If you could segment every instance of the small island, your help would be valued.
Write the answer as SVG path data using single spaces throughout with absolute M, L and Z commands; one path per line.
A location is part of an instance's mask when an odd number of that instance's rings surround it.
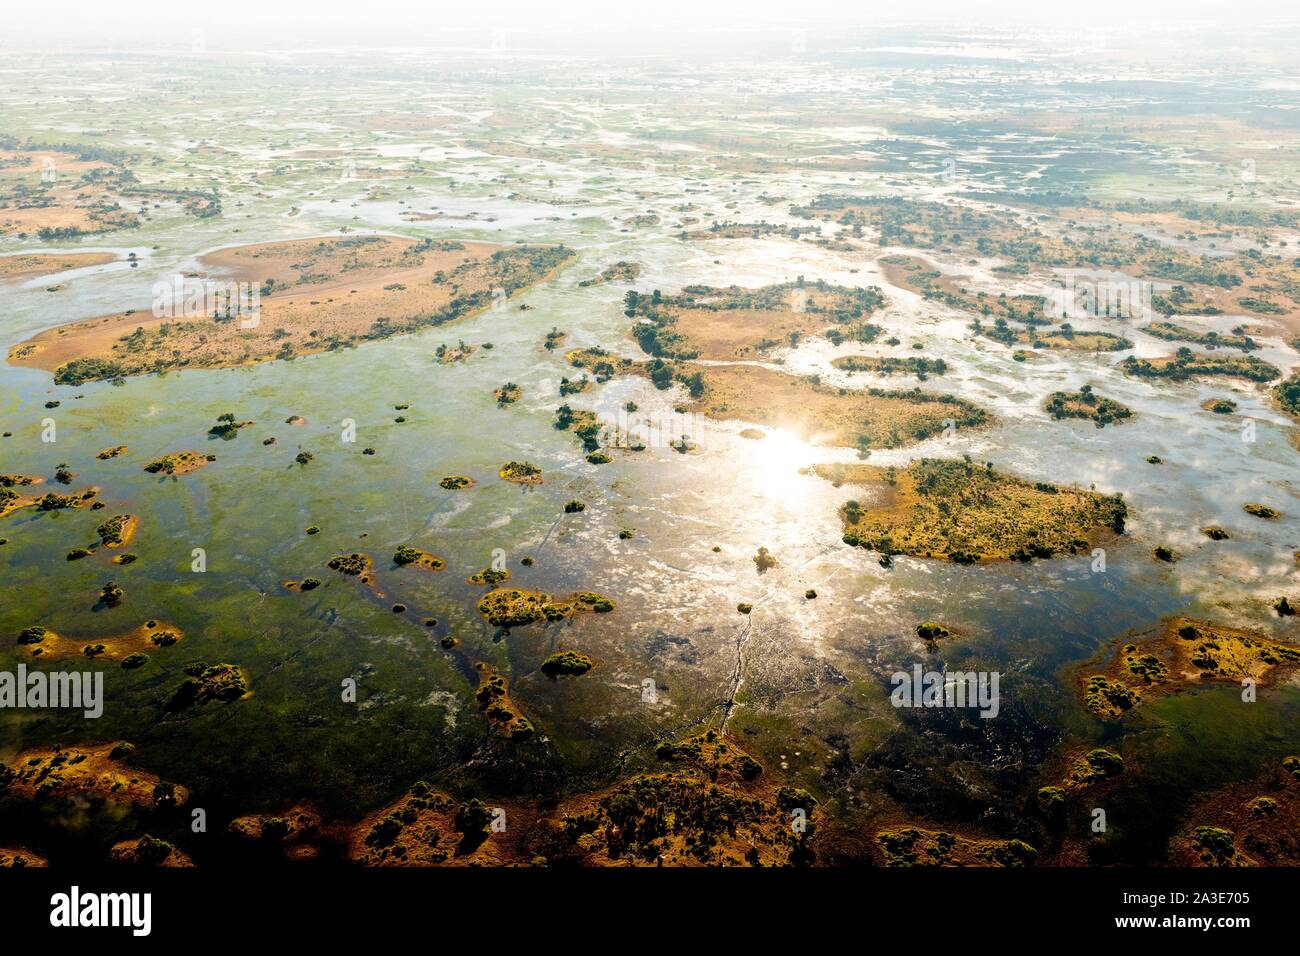
M 114 549 L 123 547 L 132 541 L 139 525 L 139 517 L 129 514 L 123 514 L 112 517 L 97 527 L 96 532 L 104 547 Z
M 624 260 L 620 260 L 603 269 L 596 277 L 581 280 L 577 283 L 578 287 L 583 288 L 608 283 L 629 283 L 634 281 L 641 275 L 642 267 L 639 263 Z
M 1076 392 L 1056 391 L 1045 401 L 1044 408 L 1054 419 L 1079 418 L 1093 421 L 1099 429 L 1109 424 L 1116 424 L 1132 417 L 1133 413 L 1128 407 L 1117 401 L 1101 396 L 1094 392 L 1091 385 L 1085 384 Z
M 51 371 L 57 383 L 73 385 L 188 368 L 231 368 L 269 361 L 289 361 L 301 355 L 338 350 L 451 323 L 481 313 L 511 295 L 551 277 L 575 255 L 563 246 L 502 245 L 373 235 L 316 237 L 229 247 L 199 257 L 200 276 L 262 287 L 254 322 L 244 313 L 255 308 L 242 295 L 237 303 L 228 294 L 220 306 L 191 314 L 174 302 L 159 316 L 139 314 L 132 310 L 70 323 L 38 333 L 10 350 L 9 362 Z M 439 361 L 457 361 L 473 351 L 462 344 L 456 349 L 440 349 Z M 341 284 L 347 294 L 335 293 Z
M 1194 353 L 1185 347 L 1179 349 L 1176 355 L 1148 360 L 1130 356 L 1120 362 L 1120 367 L 1126 374 L 1136 377 L 1182 382 L 1198 376 L 1234 377 L 1256 382 L 1267 382 L 1279 378 L 1281 373 L 1276 367 L 1253 355 L 1235 356 L 1212 356 Z
M 441 558 L 421 549 L 404 546 L 397 549 L 393 557 L 393 563 L 400 567 L 418 567 L 431 571 L 442 571 L 446 566 L 446 562 Z
M 475 697 L 480 709 L 484 713 L 493 729 L 503 734 L 513 741 L 522 742 L 532 737 L 535 731 L 531 722 L 522 713 L 509 696 L 506 679 L 487 665 L 479 664 L 480 682 Z
M 1230 399 L 1221 398 L 1210 398 L 1201 403 L 1201 408 L 1214 413 L 1224 415 L 1235 413 L 1238 407 L 1236 402 Z
M 966 460 L 922 458 L 905 469 L 858 465 L 814 465 L 813 473 L 833 481 L 882 485 L 883 499 L 878 505 L 864 505 L 852 499 L 841 508 L 845 543 L 889 555 L 904 554 L 915 557 L 944 559 L 961 564 L 1004 560 L 1021 561 L 1087 552 L 1101 537 L 1122 533 L 1128 509 L 1122 498 L 1043 482 L 1032 482 L 997 472 L 989 462 L 982 465 Z
M 1254 502 L 1248 502 L 1243 505 L 1243 510 L 1247 513 L 1253 516 L 1268 520 L 1273 520 L 1281 517 L 1282 513 L 1270 506 Z
M 549 655 L 540 666 L 540 670 L 549 677 L 570 676 L 580 676 L 586 673 L 595 665 L 590 657 L 572 650 L 565 650 Z
M 202 706 L 212 701 L 228 703 L 251 696 L 247 676 L 241 666 L 225 663 L 209 664 L 199 661 L 188 665 L 183 669 L 187 677 L 174 692 L 164 708 L 166 714 L 173 715 L 195 706 Z
M 557 600 L 548 594 L 514 588 L 493 590 L 480 599 L 477 605 L 478 612 L 491 625 L 505 629 L 524 626 L 538 622 L 552 622 L 562 620 L 580 612 L 607 613 L 614 610 L 614 603 L 604 596 L 591 592 L 579 592 L 564 600 Z
M 190 451 L 182 451 L 163 456 L 145 465 L 144 470 L 152 474 L 175 475 L 181 475 L 193 472 L 216 460 L 216 456 Z
M 452 364 L 465 361 L 474 353 L 476 347 L 466 344 L 462 339 L 456 346 L 451 347 L 441 343 L 435 351 L 435 360 L 440 364 Z
M 501 466 L 498 474 L 501 480 L 522 484 L 539 485 L 543 483 L 542 474 L 542 469 L 527 462 L 509 461 Z
M 233 413 L 224 413 L 218 416 L 216 424 L 210 427 L 208 433 L 210 437 L 228 439 L 234 438 L 241 429 L 252 426 L 256 423 L 250 420 L 239 421 Z
M 1177 617 L 1168 619 L 1153 632 L 1137 640 L 1123 641 L 1101 668 L 1087 668 L 1079 683 L 1085 708 L 1103 720 L 1119 719 L 1141 703 L 1179 690 L 1212 682 L 1238 683 L 1246 677 L 1255 680 L 1259 686 L 1271 685 L 1300 666 L 1300 646 L 1279 642 L 1253 632 L 1201 620 Z
M 506 569 L 485 568 L 472 574 L 467 579 L 467 583 L 474 585 L 493 587 L 511 579 L 511 572 Z
M 112 634 L 89 637 L 61 633 L 40 625 L 29 626 L 20 632 L 17 643 L 28 648 L 31 656 L 52 659 L 69 659 L 79 657 L 99 657 L 112 660 L 122 660 L 133 655 L 173 646 L 183 639 L 184 633 L 179 627 L 158 619 L 149 619 L 136 627 Z
M 60 797 L 79 799 L 91 798 L 146 808 L 183 806 L 189 800 L 189 791 L 181 785 L 167 782 L 129 762 L 134 746 L 128 743 L 107 743 L 95 745 L 29 750 L 18 753 L 8 768 L 0 764 L 0 780 L 8 779 L 7 793 L 29 800 L 49 800 Z M 10 768 L 11 774 L 2 773 Z
M 373 559 L 370 555 L 358 552 L 348 554 L 337 555 L 325 562 L 327 567 L 347 576 L 356 577 L 364 584 L 368 586 L 374 584 L 373 567 Z

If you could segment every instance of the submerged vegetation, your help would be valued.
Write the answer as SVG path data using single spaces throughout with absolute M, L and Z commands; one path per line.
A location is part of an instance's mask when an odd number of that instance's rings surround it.
M 146 865 L 319 866 L 984 866 L 1272 865 L 1300 860 L 1300 755 L 1289 741 L 1300 661 L 1293 475 L 1300 434 L 1300 210 L 1287 204 L 1293 92 L 1239 62 L 1170 69 L 1159 41 L 1127 67 L 1112 49 L 1100 74 L 1084 46 L 1029 63 L 952 57 L 928 35 L 883 58 L 827 45 L 792 64 L 714 62 L 705 70 L 637 56 L 629 68 L 535 55 L 465 66 L 429 111 L 409 82 L 414 54 L 386 62 L 289 51 L 258 64 L 234 113 L 221 77 L 245 61 L 201 57 L 202 83 L 172 82 L 126 60 L 114 76 L 20 62 L 19 82 L 50 95 L 7 97 L 16 129 L 57 129 L 98 144 L 60 150 L 46 183 L 37 146 L 0 135 L 0 231 L 13 249 L 76 242 L 101 226 L 141 231 L 92 244 L 121 252 L 0 254 L 0 287 L 14 292 L 20 326 L 40 312 L 79 318 L 11 345 L 0 482 L 6 668 L 103 677 L 106 721 L 87 721 L 74 709 L 3 713 L 26 747 L 0 761 L 1 858 Z M 892 708 L 887 681 L 915 667 L 944 696 L 1001 673 L 1001 710 Z M 149 280 L 177 269 L 181 280 L 223 280 L 219 302 L 178 318 L 143 301 Z M 1269 160 L 1268 175 L 1246 183 L 1228 139 Z M 260 317 L 250 322 L 230 301 L 234 284 L 260 290 Z M 589 900 L 555 901 L 550 922 L 582 925 Z M 329 123 L 283 124 L 305 95 Z M 182 804 L 215 812 L 207 836 L 191 832 Z M 1155 621 L 1182 596 L 1187 613 L 1224 619 Z M 1107 833 L 1087 828 L 1095 807 L 1112 814 Z M 52 265 L 84 271 L 34 283 Z M 812 196 L 833 182 L 860 194 Z

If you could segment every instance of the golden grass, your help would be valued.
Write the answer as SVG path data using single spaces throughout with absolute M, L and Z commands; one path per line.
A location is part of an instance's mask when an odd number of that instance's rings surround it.
M 1300 646 L 1279 642 L 1253 632 L 1189 618 L 1175 617 L 1165 620 L 1155 632 L 1133 641 L 1123 640 L 1103 666 L 1087 668 L 1078 681 L 1084 707 L 1103 720 L 1119 718 L 1142 703 L 1179 690 L 1212 681 L 1238 684 L 1247 677 L 1266 687 L 1300 666 Z
M 566 599 L 557 599 L 548 594 L 516 588 L 496 588 L 482 597 L 477 604 L 478 612 L 488 623 L 498 627 L 509 628 L 536 623 L 562 620 L 580 612 L 608 613 L 614 609 L 613 601 L 593 592 L 578 592 Z
M 186 450 L 167 454 L 143 466 L 144 470 L 153 474 L 169 475 L 182 475 L 191 473 L 207 466 L 216 457 L 190 450 Z
M 706 388 L 703 397 L 688 404 L 688 409 L 714 419 L 740 421 L 785 429 L 811 444 L 847 447 L 897 447 L 940 434 L 949 422 L 960 428 L 984 427 L 992 418 L 976 405 L 954 396 L 905 391 L 836 389 L 761 366 L 739 364 L 699 367 Z
M 91 636 L 63 635 L 46 627 L 44 638 L 37 643 L 26 645 L 33 657 L 65 659 L 82 657 L 96 659 L 119 660 L 135 653 L 150 654 L 174 645 L 184 638 L 184 633 L 180 628 L 165 621 L 152 619 L 126 631 L 103 636 Z M 93 653 L 86 653 L 87 648 L 95 649 Z
M 325 351 L 438 325 L 484 311 L 501 297 L 492 290 L 514 291 L 545 279 L 568 257 L 568 251 L 481 243 L 422 245 L 407 239 L 372 236 L 302 240 L 237 247 L 213 253 L 200 260 L 205 276 L 218 283 L 247 282 L 259 288 L 272 281 L 271 293 L 261 295 L 259 315 L 218 318 L 210 314 L 155 317 L 152 312 L 124 312 L 49 329 L 10 349 L 10 363 L 55 371 L 57 381 L 69 383 L 183 368 L 225 368 Z
M 990 466 L 960 460 L 920 459 L 904 470 L 866 465 L 816 465 L 812 473 L 835 482 L 882 484 L 883 500 L 865 506 L 851 499 L 841 510 L 845 542 L 887 554 L 898 554 L 968 563 L 1043 558 L 1086 551 L 1099 539 L 1122 529 L 1127 510 L 1120 496 L 1108 496 L 1071 487 L 1034 483 L 997 472 Z
M 1018 867 L 1031 865 L 1038 855 L 1035 848 L 1019 840 L 1001 840 L 964 836 L 951 831 L 930 829 L 914 826 L 904 826 L 876 832 L 876 841 L 885 865 L 899 867 L 927 866 L 962 867 Z
M 445 560 L 429 552 L 416 548 L 402 547 L 395 553 L 394 562 L 403 567 L 417 567 L 429 571 L 436 572 L 445 569 L 446 565 Z
M 158 802 L 154 789 L 164 782 L 157 776 L 129 765 L 127 755 L 114 759 L 110 755 L 118 745 L 110 743 L 100 745 L 28 750 L 18 754 L 9 766 L 14 773 L 7 792 L 29 799 L 52 796 L 69 796 L 92 797 L 149 807 Z M 172 798 L 177 807 L 188 801 L 189 791 L 178 784 L 171 787 Z
M 1168 863 L 1175 866 L 1300 866 L 1300 844 L 1295 836 L 1300 832 L 1300 771 L 1290 770 L 1284 761 L 1273 767 L 1259 779 L 1232 784 L 1196 799 L 1183 817 L 1182 825 L 1170 842 Z M 1300 767 L 1300 759 L 1291 755 L 1292 767 Z

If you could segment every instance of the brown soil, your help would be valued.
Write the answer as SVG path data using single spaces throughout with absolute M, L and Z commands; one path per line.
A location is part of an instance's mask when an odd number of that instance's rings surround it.
M 1168 861 L 1172 866 L 1300 866 L 1300 778 L 1279 765 L 1258 780 L 1232 785 L 1197 800 L 1184 818 L 1184 824 L 1171 840 Z M 1217 853 L 1200 830 L 1203 826 L 1225 831 L 1232 842 L 1229 852 L 1221 844 Z
M 118 259 L 114 253 L 102 252 L 39 254 L 21 254 L 0 256 L 0 280 L 27 278 L 109 263 Z
M 935 435 L 943 431 L 945 420 L 953 420 L 961 427 L 981 427 L 990 421 L 972 405 L 950 396 L 937 396 L 940 401 L 920 401 L 904 392 L 881 394 L 827 387 L 762 366 L 736 364 L 699 367 L 707 386 L 703 398 L 691 403 L 688 409 L 718 420 L 736 420 L 785 429 L 813 444 L 855 447 L 860 436 L 868 435 L 871 447 L 897 447 L 914 440 L 917 434 Z M 984 420 L 971 425 L 972 412 Z
M 492 304 L 490 290 L 531 284 L 550 274 L 526 270 L 529 247 L 468 243 L 459 248 L 420 248 L 414 240 L 372 236 L 301 240 L 237 247 L 212 253 L 200 260 L 204 277 L 218 283 L 247 282 L 260 289 L 273 279 L 272 293 L 260 297 L 260 315 L 254 327 L 240 317 L 219 321 L 210 315 L 155 317 L 151 310 L 132 311 L 87 320 L 47 330 L 10 349 L 10 363 L 54 371 L 77 359 L 96 359 L 119 366 L 121 376 L 184 367 L 231 367 L 322 351 L 403 332 L 480 312 Z M 477 294 L 478 304 L 447 312 L 450 303 Z M 496 263 L 491 256 L 502 251 L 524 258 Z M 86 378 L 113 377 L 97 370 Z

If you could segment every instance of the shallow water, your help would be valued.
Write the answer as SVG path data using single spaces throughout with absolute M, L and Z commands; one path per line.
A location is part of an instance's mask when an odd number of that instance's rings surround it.
M 758 442 L 739 437 L 743 423 L 684 422 L 671 411 L 682 394 L 657 392 L 641 378 L 618 379 L 567 401 L 617 422 L 624 402 L 637 402 L 629 427 L 646 435 L 663 422 L 699 446 L 684 455 L 661 443 L 590 466 L 573 436 L 552 428 L 566 349 L 600 345 L 634 358 L 618 285 L 577 286 L 619 258 L 642 263 L 638 289 L 812 280 L 885 285 L 875 264 L 799 241 L 679 241 L 680 215 L 802 223 L 757 198 L 770 190 L 793 202 L 856 185 L 840 174 L 718 176 L 687 166 L 697 146 L 647 141 L 639 129 L 598 129 L 605 147 L 653 150 L 657 160 L 629 170 L 602 162 L 541 163 L 459 148 L 459 124 L 409 134 L 348 132 L 347 142 L 424 168 L 406 179 L 339 180 L 339 160 L 304 162 L 280 177 L 266 171 L 292 150 L 339 146 L 330 123 L 276 124 L 267 150 L 266 118 L 234 133 L 223 217 L 164 221 L 84 246 L 139 254 L 139 268 L 115 264 L 4 287 L 0 339 L 5 348 L 53 325 L 150 303 L 150 287 L 215 248 L 355 230 L 482 240 L 568 243 L 580 256 L 557 277 L 497 310 L 442 328 L 343 351 L 234 370 L 191 371 L 65 388 L 37 369 L 0 368 L 1 471 L 50 475 L 62 461 L 100 489 L 105 512 L 19 513 L 3 521 L 1 634 L 35 623 L 92 639 L 154 616 L 180 625 L 186 638 L 138 671 L 108 670 L 108 705 L 92 736 L 137 741 L 141 765 L 239 809 L 278 809 L 305 797 L 338 814 L 357 814 L 390 800 L 420 776 L 463 792 L 542 795 L 603 784 L 622 768 L 651 764 L 654 742 L 724 721 L 762 761 L 805 785 L 834 791 L 823 773 L 831 737 L 849 736 L 860 764 L 854 788 L 882 791 L 937 819 L 961 819 L 971 795 L 949 781 L 937 750 L 920 761 L 937 796 L 872 762 L 937 731 L 884 705 L 887 675 L 920 660 L 1001 670 L 1005 722 L 976 747 L 952 731 L 952 759 L 983 753 L 980 784 L 1002 817 L 1060 742 L 1103 735 L 1079 710 L 1067 670 L 1113 639 L 1176 612 L 1286 633 L 1266 604 L 1295 583 L 1300 527 L 1291 426 L 1258 389 L 1231 382 L 1160 384 L 1123 377 L 1117 352 L 1100 357 L 1043 351 L 1024 363 L 968 330 L 969 318 L 897 287 L 878 322 L 904 341 L 899 347 L 810 344 L 772 356 L 834 384 L 912 386 L 913 380 L 836 372 L 829 361 L 849 353 L 942 356 L 950 372 L 922 384 L 986 404 L 994 426 L 870 456 L 875 465 L 966 453 L 1022 477 L 1123 493 L 1131 511 L 1128 535 L 1108 545 L 1102 574 L 1088 555 L 1023 565 L 960 566 L 898 557 L 890 570 L 842 543 L 836 508 L 858 492 L 800 473 L 810 463 L 857 460 L 852 450 L 812 448 L 779 431 Z M 1161 701 L 1142 720 L 1177 728 L 1143 763 L 1164 797 L 1255 773 L 1293 740 L 1300 694 L 1294 685 L 1265 695 L 1242 730 L 1218 688 Z M 465 582 L 501 549 L 517 585 L 559 594 L 595 589 L 617 601 L 616 613 L 494 635 L 473 610 L 482 589 Z M 242 663 L 251 674 L 252 699 L 163 721 L 159 708 L 193 659 Z M 539 739 L 521 747 L 496 738 L 477 713 L 470 660 L 488 660 L 511 677 L 512 695 L 539 728 Z M 1119 427 L 1050 419 L 1041 409 L 1046 394 L 1087 384 L 1132 406 L 1137 417 Z M 64 559 L 108 514 L 140 515 L 133 566 Z M 83 720 L 46 712 L 3 721 L 7 750 L 85 739 Z M 1002 151 L 1035 169 L 1058 158 L 1033 137 L 996 143 L 963 185 L 985 187 L 1007 175 Z M 599 666 L 579 681 L 551 681 L 536 669 L 548 652 L 570 646 L 591 654 Z M 158 478 L 140 464 L 186 447 L 218 456 L 194 475 Z M 376 556 L 375 589 L 322 567 L 331 555 L 356 549 Z M 932 657 L 912 632 L 926 618 L 953 624 L 964 637 Z M 442 573 L 391 567 L 392 550 L 409 543 L 447 559 Z M 512 458 L 539 464 L 547 481 L 535 489 L 498 481 L 495 470 Z M 204 434 L 224 411 L 257 423 L 226 442 Z M 1288 371 L 1298 363 L 1280 333 L 1255 354 Z M 435 347 L 460 340 L 479 347 L 464 364 L 434 363 Z M 123 608 L 95 611 L 94 596 L 108 579 L 127 589 Z M 1125 327 L 1140 356 L 1166 355 L 1176 347 Z M 508 379 L 522 385 L 522 401 L 500 410 L 490 391 Z M 626 123 L 621 110 L 580 100 L 593 123 Z M 1231 395 L 1239 411 L 1223 417 L 1198 409 L 1207 396 Z M 1285 517 L 1267 523 L 1241 512 L 1244 500 L 1277 506 Z M 473 491 L 444 492 L 436 481 L 453 473 L 477 479 Z M 871 126 L 822 129 L 828 139 L 874 138 Z M 620 221 L 651 208 L 663 222 L 629 231 Z M 340 681 L 358 678 L 361 706 L 341 703 Z M 781 564 L 760 576 L 752 557 L 766 546 Z M 1198 530 L 1209 523 L 1230 528 L 1232 540 L 1211 543 Z M 318 591 L 288 593 L 281 581 L 322 578 Z M 553 355 L 540 346 L 553 325 L 569 334 Z M 1151 559 L 1156 543 L 1182 554 L 1174 567 Z M 534 147 L 556 146 L 543 127 L 520 134 Z M 120 443 L 130 454 L 101 463 L 94 453 Z M 402 213 L 434 209 L 444 217 L 411 224 Z M 57 442 L 39 441 L 44 418 L 57 422 Z M 205 550 L 207 571 L 190 570 L 194 548 Z M 932 195 L 933 181 L 911 178 L 916 195 Z M 588 504 L 580 515 L 562 513 L 571 497 Z M 340 439 L 347 419 L 356 422 L 355 444 Z M 462 642 L 455 654 L 438 646 L 445 634 Z M 656 684 L 655 702 L 641 699 L 645 679 Z M 672 212 L 685 197 L 702 208 Z

